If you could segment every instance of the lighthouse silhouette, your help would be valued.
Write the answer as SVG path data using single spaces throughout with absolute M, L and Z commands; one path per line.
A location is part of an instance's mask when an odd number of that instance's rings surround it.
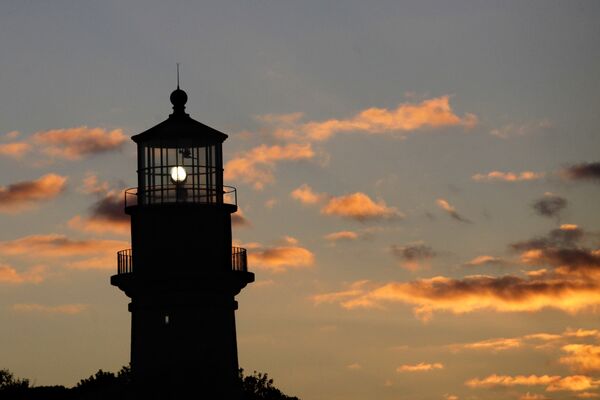
M 158 399 L 184 398 L 236 400 L 241 397 L 238 369 L 235 312 L 238 306 L 235 296 L 249 283 L 254 281 L 254 273 L 248 272 L 246 250 L 232 245 L 231 214 L 237 211 L 237 193 L 235 188 L 223 185 L 223 167 L 222 144 L 228 136 L 193 119 L 184 111 L 188 95 L 178 87 L 170 95 L 173 111 L 166 120 L 131 138 L 137 145 L 137 187 L 125 191 L 125 211 L 131 218 L 131 248 L 117 253 L 118 273 L 111 277 L 111 284 L 122 290 L 131 300 L 128 306 L 131 316 L 131 367 L 135 398 Z

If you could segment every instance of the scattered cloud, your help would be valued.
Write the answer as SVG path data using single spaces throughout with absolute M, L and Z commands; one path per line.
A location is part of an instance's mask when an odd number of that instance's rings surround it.
M 5 140 L 13 140 L 20 136 L 20 132 L 15 130 L 13 131 L 11 131 L 3 135 L 2 134 L 2 139 Z
M 0 254 L 11 256 L 22 256 L 30 258 L 46 257 L 59 258 L 75 256 L 84 256 L 102 253 L 114 254 L 119 250 L 130 246 L 127 242 L 112 240 L 75 240 L 59 234 L 49 234 L 47 235 L 32 235 L 9 241 L 0 241 Z
M 528 312 L 551 308 L 571 312 L 575 312 L 600 306 L 600 285 L 596 282 L 525 278 L 513 276 L 492 277 L 478 275 L 458 279 L 441 276 L 406 282 L 392 282 L 380 284 L 361 285 L 349 291 L 336 292 L 312 297 L 316 303 L 325 302 L 339 303 L 345 309 L 382 307 L 385 303 L 401 303 L 413 305 L 415 314 L 419 319 L 428 320 L 436 310 L 460 314 L 483 310 L 491 310 L 499 312 Z
M 400 303 L 412 305 L 417 318 L 428 320 L 434 312 L 443 311 L 460 314 L 483 310 L 492 310 L 498 312 L 530 312 L 545 309 L 555 309 L 572 313 L 581 311 L 598 309 L 600 305 L 600 250 L 590 250 L 580 246 L 580 241 L 585 237 L 582 230 L 573 225 L 565 224 L 559 229 L 553 229 L 547 236 L 510 244 L 513 249 L 520 252 L 522 261 L 534 265 L 547 265 L 553 268 L 532 274 L 526 271 L 523 277 L 511 275 L 499 276 L 473 275 L 462 278 L 453 278 L 441 276 L 405 282 L 388 282 L 380 283 L 361 281 L 350 284 L 350 288 L 341 291 L 313 296 L 313 300 L 316 304 L 326 302 L 339 304 L 345 309 L 364 308 L 380 308 L 389 303 Z
M 100 181 L 97 175 L 93 174 L 95 173 L 88 172 L 83 180 L 82 185 L 80 189 L 81 192 L 87 194 L 104 194 L 109 192 L 109 183 L 105 181 L 101 182 Z
M 271 209 L 275 207 L 277 205 L 278 201 L 276 198 L 271 198 L 271 199 L 266 200 L 264 204 L 266 208 Z
M 585 279 L 590 283 L 600 282 L 600 249 L 590 249 L 583 247 L 581 242 L 585 237 L 584 231 L 574 225 L 564 224 L 558 229 L 551 230 L 549 234 L 545 236 L 514 243 L 509 246 L 514 250 L 520 252 L 521 261 L 526 264 L 535 266 L 544 265 L 555 267 L 541 276 L 547 275 L 547 279 L 553 278 L 572 279 Z
M 350 299 L 355 298 L 364 294 L 366 290 L 365 288 L 371 283 L 367 280 L 361 280 L 349 284 L 347 289 L 340 291 L 320 294 L 312 296 L 312 299 L 315 304 L 330 303 L 340 303 L 346 301 Z
M 546 119 L 536 121 L 532 121 L 520 124 L 514 123 L 509 123 L 498 128 L 496 128 L 490 131 L 491 135 L 501 139 L 507 139 L 513 137 L 525 136 L 553 127 L 550 121 Z
M 543 198 L 536 200 L 532 205 L 533 208 L 538 215 L 546 217 L 558 217 L 562 210 L 566 208 L 567 204 L 567 200 L 560 196 L 548 192 L 545 193 Z
M 479 350 L 496 352 L 503 351 L 511 349 L 520 348 L 523 344 L 523 338 L 494 338 L 492 339 L 488 339 L 476 342 L 460 344 L 450 345 L 450 347 L 453 351 L 466 350 Z
M 434 370 L 439 369 L 443 369 L 444 367 L 442 363 L 425 363 L 421 362 L 421 363 L 413 365 L 408 364 L 399 366 L 396 370 L 398 372 L 425 372 Z
M 268 146 L 264 144 L 247 151 L 238 154 L 225 165 L 224 179 L 229 180 L 239 180 L 248 184 L 252 184 L 255 189 L 260 190 L 266 185 L 274 182 L 275 178 L 273 172 L 278 162 L 306 160 L 313 158 L 316 155 L 310 143 L 300 144 L 291 143 L 283 146 L 279 145 Z
M 74 261 L 69 261 L 64 264 L 65 268 L 76 270 L 114 270 L 116 265 L 115 254 L 111 252 L 99 257 L 92 257 Z
M 500 266 L 508 264 L 508 262 L 502 258 L 488 255 L 481 255 L 474 258 L 468 262 L 463 265 L 471 267 L 486 265 L 490 266 L 492 265 L 496 266 Z
M 327 140 L 339 133 L 359 132 L 371 134 L 397 134 L 437 128 L 458 126 L 470 129 L 479 122 L 474 114 L 467 113 L 462 117 L 455 114 L 450 105 L 450 95 L 425 100 L 420 103 L 401 103 L 396 109 L 370 108 L 361 111 L 348 119 L 336 119 L 302 122 L 303 113 L 277 114 L 269 114 L 256 117 L 259 121 L 270 126 L 272 136 L 275 140 L 288 142 L 284 145 L 268 145 L 264 144 L 238 154 L 225 165 L 225 179 L 238 180 L 252 185 L 255 189 L 260 190 L 275 181 L 274 173 L 277 163 L 285 161 L 295 161 L 313 159 L 316 155 L 311 143 Z
M 471 221 L 460 214 L 457 211 L 454 206 L 453 206 L 446 200 L 442 198 L 438 198 L 436 201 L 437 206 L 446 212 L 454 219 L 457 221 L 467 223 L 471 223 Z
M 362 367 L 359 363 L 355 362 L 355 363 L 350 364 L 346 366 L 347 369 L 354 370 L 358 370 L 362 369 Z
M 399 212 L 397 208 L 388 206 L 383 200 L 374 201 L 367 195 L 361 192 L 357 192 L 352 194 L 336 197 L 331 197 L 323 207 L 321 213 L 327 215 L 334 215 L 363 222 L 367 220 L 378 219 L 403 218 L 403 214 Z
M 598 387 L 599 381 L 587 376 L 581 375 L 565 376 L 567 377 L 543 375 L 542 376 L 534 375 L 521 375 L 513 376 L 493 374 L 483 379 L 473 378 L 464 383 L 469 387 L 474 388 L 514 387 L 515 386 L 545 386 L 547 391 L 551 392 L 560 391 L 582 391 Z
M 302 268 L 308 268 L 313 266 L 315 258 L 313 253 L 309 250 L 298 245 L 297 239 L 285 237 L 283 240 L 283 245 L 279 246 L 265 247 L 261 245 L 251 246 L 253 251 L 248 251 L 248 260 L 250 265 L 254 268 L 268 270 L 274 272 L 282 272 L 289 269 Z
M 505 182 L 520 182 L 537 180 L 542 179 L 545 175 L 545 173 L 541 172 L 526 171 L 520 172 L 512 172 L 492 171 L 486 174 L 478 173 L 473 175 L 472 179 L 479 182 L 492 182 L 496 181 Z
M 448 346 L 452 351 L 456 352 L 464 350 L 489 351 L 494 352 L 504 351 L 526 347 L 531 347 L 537 349 L 547 349 L 551 347 L 558 349 L 564 349 L 564 347 L 569 345 L 572 340 L 580 340 L 591 339 L 597 341 L 600 337 L 600 331 L 593 329 L 582 329 L 580 328 L 575 330 L 571 329 L 567 329 L 561 333 L 553 333 L 541 332 L 510 338 L 492 338 L 474 342 L 466 343 L 452 344 Z M 579 348 L 572 353 L 582 353 Z M 565 360 L 564 364 L 569 364 L 571 360 L 567 361 Z M 586 370 L 581 372 L 588 372 Z
M 549 398 L 542 394 L 538 394 L 527 392 L 527 393 L 519 397 L 519 400 L 550 400 Z
M 74 315 L 82 313 L 88 309 L 88 305 L 82 304 L 66 304 L 53 306 L 31 303 L 22 303 L 18 304 L 12 304 L 12 310 L 19 313 L 34 313 L 50 315 L 57 314 Z
M 85 156 L 107 152 L 121 148 L 127 138 L 123 133 L 121 129 L 108 130 L 101 128 L 90 128 L 86 126 L 63 129 L 56 129 L 38 132 L 32 135 L 31 142 L 39 148 L 41 152 L 53 158 L 58 158 L 68 160 L 79 160 Z
M 122 235 L 127 235 L 130 231 L 130 217 L 124 211 L 124 191 L 113 190 L 107 192 L 90 207 L 90 216 L 84 217 L 78 215 L 69 220 L 68 224 L 70 228 L 86 232 L 101 233 L 112 233 Z M 101 193 L 97 189 L 94 193 Z
M 325 194 L 313 192 L 315 191 L 307 184 L 304 184 L 299 187 L 291 192 L 290 196 L 295 199 L 299 201 L 303 204 L 311 205 L 319 203 L 324 200 L 328 196 Z
M 368 220 L 385 219 L 403 218 L 404 216 L 397 208 L 388 206 L 383 200 L 379 199 L 376 201 L 372 200 L 367 194 L 360 192 L 339 196 L 334 196 L 324 193 L 317 193 L 308 184 L 304 184 L 291 192 L 290 196 L 303 204 L 310 205 L 322 204 L 321 211 L 322 214 L 331 216 L 333 215 L 364 222 Z
M 370 108 L 362 111 L 348 119 L 333 119 L 317 122 L 309 122 L 301 126 L 302 133 L 311 140 L 323 141 L 338 133 L 351 132 L 363 132 L 373 134 L 382 134 L 396 132 L 407 132 L 430 128 L 436 128 L 452 126 L 462 126 L 466 128 L 472 128 L 477 124 L 478 120 L 474 114 L 467 113 L 461 118 L 453 112 L 449 102 L 450 96 L 443 96 L 425 100 L 418 104 L 402 103 L 395 109 L 390 110 L 381 108 Z
M 323 237 L 327 240 L 331 242 L 344 241 L 353 241 L 358 239 L 360 235 L 356 232 L 352 231 L 337 231 L 339 232 L 334 232 L 326 235 Z
M 588 180 L 600 182 L 600 162 L 594 162 L 590 163 L 582 163 L 570 166 L 563 169 L 562 174 L 566 179 L 573 180 Z
M 16 159 L 20 159 L 31 150 L 31 145 L 25 142 L 14 142 L 12 143 L 0 144 L 0 155 L 5 156 Z
M 56 197 L 65 190 L 67 178 L 56 174 L 47 174 L 35 180 L 18 182 L 7 186 L 0 186 L 0 212 L 9 213 L 13 213 L 22 211 L 32 207 L 44 201 L 50 200 Z
M 236 212 L 231 215 L 231 221 L 233 226 L 236 227 L 248 227 L 252 225 L 239 205 L 238 208 Z
M 11 266 L 6 264 L 0 264 L 0 284 L 4 283 L 9 284 L 14 284 L 16 285 L 21 284 L 32 283 L 36 284 L 40 283 L 45 280 L 47 270 L 45 266 L 34 266 L 23 272 L 20 272 Z
M 579 372 L 591 372 L 600 371 L 600 346 L 596 345 L 582 344 L 568 344 L 561 349 L 569 355 L 560 358 L 559 362 L 568 366 L 573 370 Z
M 351 117 L 344 119 L 332 119 L 321 121 L 302 122 L 303 113 L 295 113 L 279 115 L 271 114 L 257 118 L 262 122 L 274 127 L 273 136 L 282 140 L 325 141 L 339 133 L 357 132 L 371 134 L 390 134 L 457 126 L 469 129 L 478 124 L 478 118 L 473 114 L 467 113 L 462 117 L 454 113 L 450 104 L 450 96 L 447 95 L 424 100 L 419 103 L 403 102 L 394 109 L 377 108 L 373 107 L 361 111 Z
M 600 394 L 599 393 L 587 392 L 577 393 L 576 397 L 584 399 L 596 398 L 600 398 Z
M 397 245 L 391 245 L 391 253 L 402 261 L 402 266 L 407 269 L 413 271 L 428 267 L 428 261 L 432 258 L 436 256 L 436 252 L 431 247 L 426 245 L 422 242 L 414 242 L 403 246 Z

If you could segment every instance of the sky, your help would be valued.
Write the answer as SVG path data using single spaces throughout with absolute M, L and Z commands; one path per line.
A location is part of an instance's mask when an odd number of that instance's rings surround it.
M 193 118 L 230 135 L 224 146 L 226 184 L 237 187 L 239 209 L 233 229 L 235 244 L 246 248 L 256 280 L 238 296 L 237 326 L 240 367 L 268 373 L 283 392 L 308 400 L 600 399 L 600 153 L 600 3 L 596 1 L 205 1 L 42 1 L 2 1 L 0 9 L 0 366 L 39 385 L 72 385 L 100 369 L 115 371 L 129 362 L 130 328 L 127 297 L 108 282 L 116 270 L 116 251 L 130 247 L 129 224 L 122 210 L 122 190 L 136 185 L 136 151 L 130 137 L 166 119 L 171 111 L 169 95 L 176 86 L 176 62 L 181 64 L 181 86 L 188 94 L 187 110 Z

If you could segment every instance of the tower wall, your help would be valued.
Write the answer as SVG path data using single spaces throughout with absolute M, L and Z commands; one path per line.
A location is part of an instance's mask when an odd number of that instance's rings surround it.
M 237 208 L 227 204 L 165 204 L 150 206 L 129 207 L 127 211 L 131 216 L 131 230 L 133 262 L 136 267 L 136 274 L 166 277 L 171 275 L 204 273 L 210 271 L 226 271 L 231 269 L 231 248 L 232 244 L 231 215 Z
M 238 308 L 234 297 L 241 289 L 239 279 L 231 269 L 231 212 L 235 211 L 235 206 L 207 204 L 163 204 L 154 206 L 129 207 L 127 211 L 131 216 L 132 249 L 134 269 L 132 280 L 125 287 L 132 300 L 129 307 L 131 313 L 132 329 L 131 359 L 134 381 L 140 392 L 150 396 L 160 392 L 163 397 L 194 390 L 203 392 L 214 390 L 211 399 L 239 399 L 238 362 L 234 311 Z

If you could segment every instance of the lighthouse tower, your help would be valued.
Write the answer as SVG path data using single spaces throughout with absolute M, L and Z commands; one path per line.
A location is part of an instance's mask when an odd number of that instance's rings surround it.
M 131 314 L 131 364 L 134 388 L 140 398 L 184 398 L 236 400 L 240 397 L 235 319 L 237 304 L 235 297 L 247 284 L 254 281 L 254 274 L 247 270 L 246 249 L 232 247 L 231 214 L 237 210 L 236 188 L 223 186 L 223 167 L 222 144 L 228 136 L 193 119 L 184 111 L 188 96 L 179 86 L 170 96 L 173 109 L 167 120 L 131 138 L 137 145 L 137 173 L 138 187 L 125 191 L 125 211 L 131 218 L 131 236 L 132 248 L 118 252 L 118 273 L 111 277 L 111 284 L 122 290 L 131 300 L 128 307 Z

